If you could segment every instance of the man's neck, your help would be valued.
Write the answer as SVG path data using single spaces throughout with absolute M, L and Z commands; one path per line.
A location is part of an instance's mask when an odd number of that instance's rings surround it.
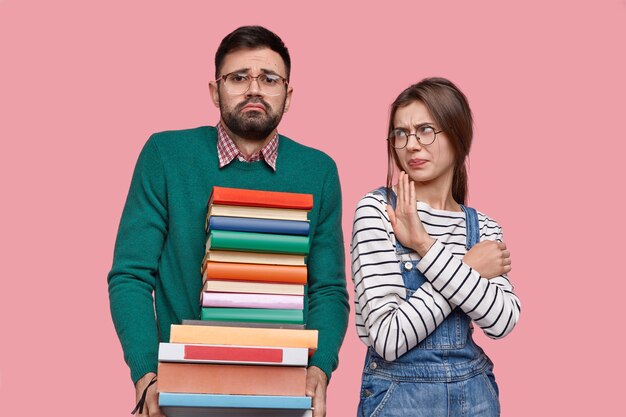
M 239 136 L 235 134 L 221 121 L 220 122 L 225 131 L 236 146 L 241 154 L 246 158 L 249 158 L 253 155 L 257 153 L 273 138 L 276 133 L 276 129 L 271 132 L 265 139 L 261 140 L 255 140 L 249 139 Z

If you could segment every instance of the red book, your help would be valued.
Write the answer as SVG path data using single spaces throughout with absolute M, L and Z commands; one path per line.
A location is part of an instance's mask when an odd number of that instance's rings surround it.
M 214 186 L 209 200 L 208 205 L 215 204 L 226 205 L 262 207 L 285 208 L 304 210 L 310 210 L 313 206 L 313 195 L 297 193 L 231 188 Z

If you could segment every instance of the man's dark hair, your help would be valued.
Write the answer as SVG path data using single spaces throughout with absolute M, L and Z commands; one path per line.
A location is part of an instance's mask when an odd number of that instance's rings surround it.
M 286 69 L 286 77 L 288 81 L 290 77 L 291 62 L 288 50 L 279 36 L 264 27 L 258 26 L 243 26 L 238 28 L 229 34 L 223 39 L 218 48 L 215 55 L 215 78 L 219 77 L 223 60 L 227 54 L 241 48 L 257 49 L 260 48 L 268 48 L 280 55 L 284 62 Z

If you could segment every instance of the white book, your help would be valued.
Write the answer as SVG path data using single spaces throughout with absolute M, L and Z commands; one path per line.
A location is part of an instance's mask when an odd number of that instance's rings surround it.
M 217 216 L 240 217 L 252 218 L 271 219 L 286 220 L 307 221 L 307 210 L 280 208 L 258 207 L 210 204 L 207 218 L 211 216 Z
M 297 255 L 277 253 L 243 252 L 215 250 L 211 250 L 206 252 L 203 264 L 207 261 L 239 263 L 246 263 L 263 264 L 278 265 L 301 266 L 305 265 L 305 255 Z
M 308 348 L 300 348 L 256 346 L 216 345 L 175 343 L 159 343 L 158 360 L 162 362 L 208 363 L 259 365 L 288 366 L 308 366 Z

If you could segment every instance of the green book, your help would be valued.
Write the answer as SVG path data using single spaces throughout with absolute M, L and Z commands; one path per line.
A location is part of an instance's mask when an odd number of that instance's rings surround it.
M 202 307 L 201 319 L 206 320 L 244 322 L 271 323 L 304 324 L 303 310 L 279 309 L 240 308 L 230 308 Z
M 308 254 L 309 248 L 309 240 L 308 236 L 273 234 L 245 232 L 218 230 L 211 230 L 206 247 L 207 251 L 212 250 L 220 250 L 243 251 L 276 253 L 299 254 Z

